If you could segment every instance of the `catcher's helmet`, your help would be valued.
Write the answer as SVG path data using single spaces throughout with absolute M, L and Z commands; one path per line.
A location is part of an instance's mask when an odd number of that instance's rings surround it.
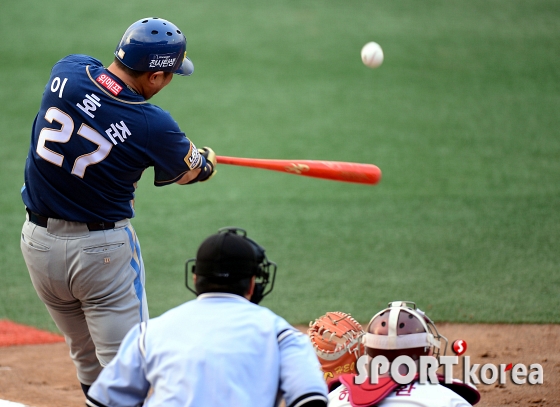
M 362 340 L 367 354 L 372 358 L 379 355 L 383 355 L 391 362 L 400 355 L 407 355 L 416 360 L 421 356 L 433 356 L 438 357 L 441 353 L 441 340 L 445 341 L 445 346 L 442 351 L 444 356 L 447 346 L 447 339 L 440 334 L 431 319 L 416 307 L 415 303 L 407 301 L 396 301 L 388 304 L 387 308 L 376 314 L 370 321 Z
M 268 295 L 273 289 L 277 267 L 275 263 L 268 260 L 265 254 L 265 249 L 247 236 L 246 230 L 234 227 L 220 228 L 217 234 L 211 235 L 199 247 L 196 258 L 189 259 L 186 264 L 186 286 L 191 292 L 196 293 L 189 285 L 189 279 L 188 274 L 189 266 L 192 262 L 192 273 L 211 279 L 216 284 L 227 285 L 245 278 L 256 277 L 255 289 L 251 298 L 251 302 L 258 304 L 264 296 Z M 266 290 L 270 281 L 271 287 Z
M 117 46 L 114 54 L 124 65 L 131 69 L 142 72 L 151 71 L 157 71 L 172 72 L 179 75 L 188 76 L 192 74 L 194 70 L 193 63 L 186 56 L 187 41 L 185 35 L 172 23 L 164 19 L 150 17 L 135 22 L 128 28 Z

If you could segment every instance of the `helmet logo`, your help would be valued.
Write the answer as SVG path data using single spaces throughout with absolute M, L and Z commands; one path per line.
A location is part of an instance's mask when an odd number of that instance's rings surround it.
M 177 59 L 173 53 L 169 54 L 151 54 L 149 57 L 149 68 L 168 68 L 174 66 Z
M 125 54 L 125 52 L 121 47 L 118 52 L 118 57 L 121 59 L 123 59 Z

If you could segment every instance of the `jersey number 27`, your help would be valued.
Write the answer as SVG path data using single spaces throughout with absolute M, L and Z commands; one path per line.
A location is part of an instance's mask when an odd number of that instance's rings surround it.
M 45 119 L 50 123 L 54 121 L 58 122 L 61 126 L 59 130 L 48 128 L 43 128 L 39 135 L 36 151 L 38 155 L 47 161 L 61 167 L 64 160 L 64 156 L 49 149 L 45 145 L 46 141 L 61 143 L 67 143 L 72 136 L 74 129 L 74 121 L 68 114 L 54 107 L 50 107 L 45 114 Z M 74 162 L 71 173 L 81 178 L 84 177 L 85 171 L 88 166 L 103 161 L 111 151 L 113 144 L 106 139 L 96 130 L 85 124 L 82 123 L 76 134 L 90 141 L 98 146 L 96 150 L 78 157 Z

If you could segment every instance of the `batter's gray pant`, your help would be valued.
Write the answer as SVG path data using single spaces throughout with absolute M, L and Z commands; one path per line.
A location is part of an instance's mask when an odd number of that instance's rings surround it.
M 90 232 L 85 224 L 49 218 L 47 228 L 35 225 L 27 220 L 22 227 L 21 248 L 34 287 L 60 331 L 64 334 L 66 342 L 70 348 L 70 355 L 76 367 L 79 382 L 88 385 L 93 383 L 103 367 L 114 357 L 123 338 L 134 325 L 148 319 L 144 267 L 136 234 L 128 219 L 117 222 L 114 229 Z

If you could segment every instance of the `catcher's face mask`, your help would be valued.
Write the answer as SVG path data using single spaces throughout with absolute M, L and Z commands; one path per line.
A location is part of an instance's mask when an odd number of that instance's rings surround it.
M 265 254 L 265 249 L 246 236 L 246 231 L 242 229 L 233 227 L 220 228 L 218 233 L 207 238 L 201 245 L 197 253 L 197 257 L 190 259 L 186 262 L 186 286 L 192 293 L 197 294 L 189 285 L 189 267 L 194 274 L 210 278 L 215 283 L 226 286 L 241 279 L 255 276 L 255 287 L 250 301 L 257 304 L 273 290 L 276 273 L 276 264 L 268 260 Z M 270 288 L 267 287 L 270 282 Z

